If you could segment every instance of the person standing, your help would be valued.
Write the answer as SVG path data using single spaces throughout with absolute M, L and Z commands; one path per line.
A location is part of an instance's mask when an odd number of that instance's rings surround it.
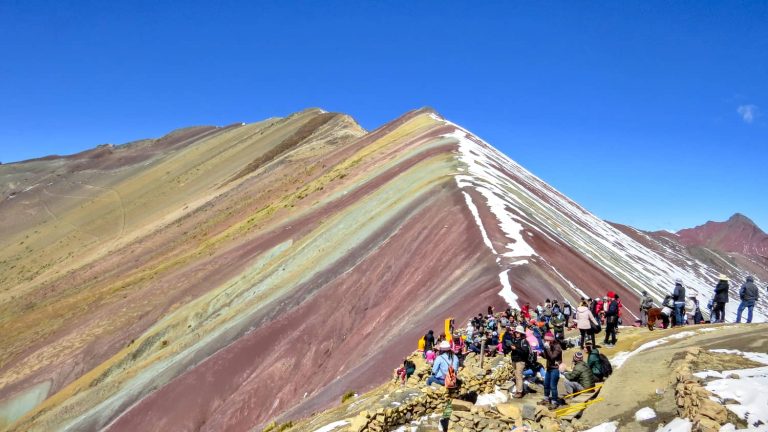
M 580 332 L 580 347 L 583 349 L 586 337 L 590 336 L 593 346 L 595 343 L 595 335 L 591 325 L 598 325 L 596 318 L 594 316 L 588 307 L 586 301 L 582 301 L 581 305 L 577 308 L 574 319 Z
M 720 274 L 718 282 L 714 290 L 713 307 L 712 311 L 713 317 L 711 318 L 711 322 L 716 323 L 723 323 L 725 318 L 725 305 L 729 300 L 729 278 L 724 274 Z
M 541 403 L 549 405 L 552 410 L 559 406 L 558 389 L 557 387 L 560 375 L 559 367 L 562 362 L 562 349 L 559 343 L 555 341 L 555 337 L 551 332 L 547 332 L 544 338 L 544 345 L 543 356 L 546 360 L 546 370 L 544 380 L 544 398 Z
M 523 378 L 526 362 L 529 356 L 530 348 L 525 336 L 525 329 L 519 324 L 515 329 L 512 340 L 512 344 L 510 348 L 510 358 L 514 366 L 515 382 L 515 390 L 514 397 L 519 399 L 523 397 Z
M 642 293 L 642 296 L 640 302 L 641 326 L 645 328 L 648 324 L 648 312 L 654 305 L 653 299 L 645 289 Z
M 564 300 L 563 311 L 563 315 L 565 319 L 565 328 L 569 328 L 569 320 L 573 312 L 570 304 L 568 300 Z
M 677 278 L 675 281 L 675 287 L 673 291 L 672 296 L 674 303 L 675 326 L 681 326 L 685 324 L 685 295 L 686 291 L 681 279 Z
M 424 353 L 426 354 L 427 351 L 434 350 L 435 343 L 435 339 L 434 335 L 433 330 L 429 330 L 427 334 L 425 335 L 424 340 L 425 340 Z
M 613 346 L 617 343 L 616 332 L 618 324 L 619 312 L 618 300 L 614 297 L 608 299 L 608 307 L 605 313 L 606 323 L 604 345 Z
M 748 308 L 747 323 L 751 323 L 753 316 L 753 309 L 758 299 L 759 295 L 758 288 L 754 282 L 753 276 L 749 275 L 746 279 L 746 282 L 742 286 L 739 293 L 741 302 L 738 307 L 737 312 L 737 317 L 736 322 L 740 324 L 743 310 Z

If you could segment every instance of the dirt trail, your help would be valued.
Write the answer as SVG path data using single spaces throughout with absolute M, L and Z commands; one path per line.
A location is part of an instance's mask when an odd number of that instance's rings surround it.
M 588 407 L 581 420 L 594 425 L 609 421 L 619 421 L 622 431 L 647 431 L 653 429 L 661 421 L 668 421 L 676 416 L 673 382 L 674 378 L 672 363 L 684 356 L 685 348 L 697 346 L 707 349 L 735 349 L 743 351 L 753 351 L 768 352 L 768 340 L 764 337 L 768 324 L 747 324 L 731 325 L 695 326 L 650 332 L 644 329 L 630 329 L 621 333 L 619 346 L 604 352 L 613 359 L 622 356 L 621 352 L 635 352 L 615 371 L 613 376 L 605 383 L 600 395 L 605 400 Z M 657 420 L 653 422 L 653 427 L 644 426 L 634 421 L 634 414 L 643 407 L 652 407 L 657 414 Z M 642 345 L 657 339 L 667 340 L 655 346 Z M 694 332 L 690 336 L 686 332 Z

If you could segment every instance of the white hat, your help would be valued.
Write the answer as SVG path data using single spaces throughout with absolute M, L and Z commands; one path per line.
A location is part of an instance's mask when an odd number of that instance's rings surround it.
M 721 273 L 719 276 L 719 280 L 726 281 L 730 280 L 729 279 L 726 275 Z
M 439 350 L 450 350 L 451 348 L 450 343 L 447 341 L 442 341 L 439 345 Z
M 523 327 L 519 325 L 515 327 L 515 332 L 522 333 L 520 334 L 525 333 L 525 331 Z

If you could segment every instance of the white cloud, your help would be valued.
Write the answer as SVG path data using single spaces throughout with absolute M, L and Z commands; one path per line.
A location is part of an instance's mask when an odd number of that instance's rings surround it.
M 752 123 L 758 115 L 758 107 L 755 105 L 750 104 L 746 105 L 740 105 L 737 109 L 738 114 L 740 115 L 745 123 Z

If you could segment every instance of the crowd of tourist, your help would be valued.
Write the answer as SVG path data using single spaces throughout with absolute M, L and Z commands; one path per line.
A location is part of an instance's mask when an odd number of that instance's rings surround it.
M 565 403 L 558 391 L 558 384 L 561 380 L 567 394 L 590 389 L 612 373 L 610 362 L 600 351 L 595 336 L 604 331 L 602 346 L 611 347 L 617 343 L 618 328 L 622 324 L 623 306 L 619 294 L 609 291 L 602 297 L 580 299 L 575 307 L 567 300 L 547 300 L 533 307 L 528 301 L 519 309 L 509 307 L 498 313 L 490 305 L 486 312 L 478 314 L 467 321 L 466 327 L 457 329 L 453 320 L 446 320 L 444 331 L 437 335 L 430 329 L 419 342 L 419 350 L 433 370 L 426 383 L 441 385 L 451 388 L 457 385 L 456 373 L 469 353 L 491 357 L 499 355 L 508 356 L 514 367 L 514 398 L 522 398 L 533 381 L 543 384 L 544 396 L 540 403 L 555 409 Z M 652 328 L 661 320 L 663 328 L 685 325 L 690 322 L 689 315 L 695 325 L 704 321 L 696 296 L 686 296 L 686 288 L 681 280 L 677 279 L 673 288 L 657 308 L 649 292 L 644 291 L 640 299 L 640 319 L 631 324 Z M 728 301 L 729 279 L 721 274 L 708 306 L 712 322 L 723 322 L 725 318 L 725 305 Z M 738 308 L 736 322 L 740 322 L 743 311 L 747 309 L 747 322 L 752 322 L 754 305 L 760 295 L 751 275 L 739 291 L 741 302 Z M 404 382 L 416 370 L 413 362 L 406 360 L 396 372 L 397 378 Z M 565 369 L 563 357 L 568 349 L 576 349 L 570 370 Z M 577 329 L 579 333 L 578 343 L 565 337 L 567 328 Z

